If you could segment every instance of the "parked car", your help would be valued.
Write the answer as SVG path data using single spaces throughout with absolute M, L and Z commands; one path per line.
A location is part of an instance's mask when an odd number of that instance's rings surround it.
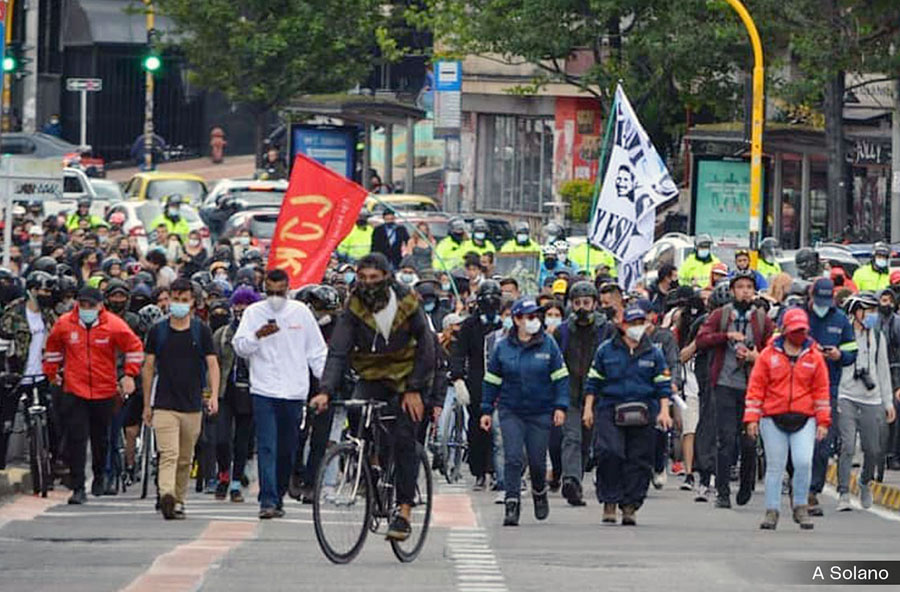
M 259 248 L 267 255 L 269 246 L 275 233 L 280 208 L 258 208 L 242 211 L 234 214 L 226 221 L 220 238 L 234 238 L 241 231 L 245 229 L 249 231 L 252 237 L 258 241 Z
M 77 200 L 85 196 L 92 199 L 91 214 L 103 218 L 111 202 L 106 197 L 98 195 L 91 181 L 82 170 L 66 166 L 63 170 L 63 196 L 61 200 L 43 201 L 43 215 L 72 214 L 77 208 Z
M 106 214 L 107 222 L 114 213 L 121 212 L 126 216 L 123 225 L 123 232 L 128 235 L 137 236 L 140 248 L 145 253 L 149 242 L 155 239 L 155 230 L 152 226 L 153 221 L 163 213 L 164 205 L 157 201 L 149 201 L 139 202 L 127 200 L 111 205 Z M 180 210 L 188 224 L 190 231 L 198 230 L 201 234 L 204 247 L 211 250 L 211 240 L 209 230 L 200 218 L 196 210 L 192 206 L 182 205 Z
M 207 192 L 207 187 L 204 179 L 197 175 L 186 173 L 174 173 L 153 171 L 138 173 L 129 180 L 124 189 L 127 199 L 140 201 L 149 200 L 161 201 L 170 194 L 180 193 L 187 203 L 197 205 L 202 204 Z
M 507 220 L 500 218 L 492 218 L 476 216 L 466 216 L 462 219 L 468 224 L 470 230 L 475 219 L 480 218 L 485 220 L 489 227 L 488 238 L 495 246 L 499 250 L 505 242 L 513 238 L 513 228 L 511 223 Z
M 280 208 L 282 204 L 288 185 L 287 181 L 259 181 L 238 179 L 220 181 L 210 192 L 205 199 L 199 212 L 201 217 L 209 227 L 213 236 L 219 236 L 229 218 L 236 213 L 250 209 L 267 208 Z
M 90 184 L 94 189 L 98 197 L 101 197 L 107 200 L 111 203 L 117 203 L 125 200 L 125 195 L 119 182 L 103 179 L 90 179 Z
M 93 177 L 101 177 L 105 175 L 105 164 L 103 159 L 90 154 L 90 146 L 78 146 L 51 135 L 38 132 L 31 133 L 19 132 L 5 132 L 0 139 L 0 152 L 13 155 L 32 156 L 38 158 L 59 158 L 64 166 L 78 168 Z
M 369 211 L 374 214 L 381 214 L 387 205 L 397 211 L 410 212 L 439 212 L 440 209 L 435 200 L 427 196 L 407 194 L 378 194 L 377 197 L 371 196 L 366 199 L 364 206 Z

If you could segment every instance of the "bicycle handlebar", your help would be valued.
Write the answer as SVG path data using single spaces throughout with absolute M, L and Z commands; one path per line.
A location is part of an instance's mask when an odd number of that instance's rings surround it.
M 335 401 L 329 403 L 334 406 L 355 407 L 359 407 L 372 406 L 373 408 L 378 409 L 388 406 L 388 402 L 375 399 L 347 399 L 349 400 Z

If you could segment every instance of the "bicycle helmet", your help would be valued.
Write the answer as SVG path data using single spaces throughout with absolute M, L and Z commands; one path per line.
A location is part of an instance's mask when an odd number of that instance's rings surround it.
M 27 291 L 36 290 L 54 290 L 57 286 L 57 277 L 55 276 L 40 270 L 36 270 L 29 273 L 27 277 L 25 286 Z
M 47 273 L 50 275 L 56 275 L 58 262 L 53 258 L 49 256 L 42 256 L 35 260 L 30 267 L 30 271 L 42 271 Z
M 209 271 L 202 270 L 194 273 L 190 278 L 192 283 L 196 283 L 202 288 L 200 289 L 205 289 L 212 281 L 212 276 Z
M 879 301 L 872 292 L 861 292 L 857 294 L 851 295 L 845 300 L 843 308 L 847 314 L 852 316 L 859 309 L 867 310 L 876 309 L 879 305 Z
M 335 311 L 341 308 L 342 304 L 340 295 L 336 289 L 329 285 L 316 285 L 311 292 L 311 305 L 315 310 Z
M 733 288 L 736 282 L 742 279 L 746 279 L 751 281 L 755 288 L 756 277 L 752 270 L 746 269 L 748 270 L 738 270 L 733 273 L 728 283 L 729 287 Z
M 596 300 L 598 297 L 598 293 L 596 288 L 592 282 L 586 281 L 578 281 L 569 289 L 569 299 L 572 300 L 582 297 L 590 297 Z
M 57 285 L 57 292 L 61 298 L 69 296 L 74 296 L 78 290 L 77 282 L 73 277 L 67 276 L 62 276 L 58 278 Z
M 242 255 L 240 259 L 240 264 L 242 268 L 249 265 L 259 265 L 263 264 L 263 257 L 261 253 L 256 249 L 247 249 Z
M 146 333 L 152 326 L 164 318 L 164 314 L 158 306 L 154 304 L 147 304 L 138 311 L 139 327 L 142 333 Z
M 559 255 L 556 246 L 553 244 L 547 244 L 541 247 L 541 251 L 544 258 L 550 257 L 555 258 Z
M 59 277 L 68 277 L 75 278 L 75 274 L 73 269 L 68 264 L 64 263 L 59 263 L 56 265 L 55 274 Z
M 311 302 L 313 289 L 319 285 L 317 284 L 308 284 L 303 286 L 295 293 L 294 298 L 296 300 L 304 303 L 310 305 Z
M 800 249 L 796 254 L 795 259 L 796 266 L 800 275 L 804 279 L 810 279 L 819 274 L 820 260 L 818 252 L 808 247 Z
M 715 286 L 709 299 L 709 306 L 710 310 L 714 310 L 732 302 L 733 296 L 730 287 L 729 282 L 722 281 Z
M 558 254 L 567 254 L 570 248 L 568 241 L 564 239 L 559 239 L 552 244 L 556 249 Z
M 206 288 L 207 291 L 210 296 L 217 295 L 221 298 L 229 298 L 233 292 L 233 287 L 230 282 L 224 279 L 213 279 Z

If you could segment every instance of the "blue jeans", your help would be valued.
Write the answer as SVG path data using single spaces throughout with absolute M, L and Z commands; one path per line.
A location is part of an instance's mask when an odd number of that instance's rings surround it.
M 527 453 L 533 492 L 545 492 L 546 484 L 546 463 L 552 419 L 550 413 L 532 414 L 520 414 L 508 409 L 499 408 L 499 417 L 504 449 L 504 483 L 506 499 L 519 499 L 521 488 L 519 478 L 523 470 L 523 450 Z
M 274 508 L 282 506 L 282 499 L 287 488 L 299 440 L 299 420 L 303 401 L 279 399 L 253 394 L 253 412 L 256 428 L 258 468 L 260 491 L 258 499 L 262 508 Z
M 504 468 L 503 439 L 498 410 L 494 409 L 492 416 L 492 426 L 491 431 L 494 472 L 494 476 L 498 489 L 505 491 L 504 478 L 505 472 Z
M 793 433 L 786 432 L 777 427 L 771 417 L 764 417 L 760 422 L 760 431 L 763 441 L 766 459 L 765 492 L 765 506 L 767 510 L 779 510 L 781 505 L 782 477 L 785 470 L 789 450 L 793 465 L 792 489 L 794 507 L 806 505 L 810 487 L 813 453 L 815 445 L 816 423 L 815 418 L 809 418 L 803 428 Z

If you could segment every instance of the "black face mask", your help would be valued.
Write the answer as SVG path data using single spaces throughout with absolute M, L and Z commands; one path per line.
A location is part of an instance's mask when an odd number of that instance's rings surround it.
M 458 243 L 462 242 L 463 238 L 464 238 L 464 234 L 460 232 L 459 233 L 455 232 L 451 232 L 450 237 L 451 235 L 452 239 Z
M 368 283 L 358 282 L 354 289 L 355 293 L 365 307 L 374 312 L 381 310 L 388 304 L 390 296 L 389 291 L 389 281 L 386 279 L 380 282 L 368 284 Z
M 884 316 L 889 316 L 894 312 L 894 308 L 893 305 L 880 305 L 879 308 L 880 313 Z
M 138 296 L 132 295 L 131 299 L 130 310 L 133 312 L 137 312 L 146 305 L 150 303 L 150 299 L 146 297 L 142 296 Z
M 577 324 L 582 325 L 589 324 L 593 317 L 593 311 L 588 309 L 579 309 L 575 311 L 576 321 Z
M 120 302 L 107 301 L 106 307 L 112 312 L 117 315 L 121 316 L 126 310 L 128 306 L 128 302 L 127 300 Z
M 52 294 L 48 295 L 38 294 L 35 299 L 40 309 L 49 309 L 53 307 L 55 303 L 55 300 Z
M 555 258 L 545 258 L 545 266 L 547 269 L 551 269 L 555 268 L 557 263 L 557 259 Z
M 745 301 L 735 301 L 734 304 L 735 309 L 742 313 L 747 312 L 750 308 L 753 302 Z
M 221 327 L 227 325 L 229 321 L 229 314 L 214 314 L 210 315 L 208 320 L 210 327 L 210 329 L 214 332 Z
M 616 314 L 616 308 L 614 307 L 608 306 L 601 309 L 609 322 L 615 322 Z

